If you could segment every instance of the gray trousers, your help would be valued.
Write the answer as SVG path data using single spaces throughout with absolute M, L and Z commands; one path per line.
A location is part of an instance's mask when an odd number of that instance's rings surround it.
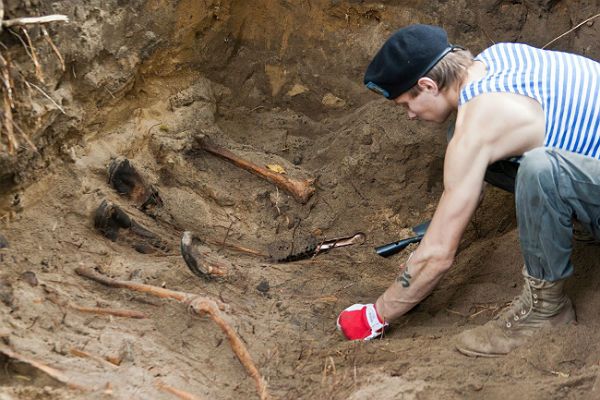
M 520 161 L 516 181 L 515 195 L 517 218 L 521 248 L 528 274 L 539 279 L 554 281 L 566 278 L 573 274 L 573 268 L 570 258 L 572 250 L 573 218 L 577 219 L 591 234 L 600 240 L 600 160 L 561 150 L 546 148 L 538 148 L 524 154 Z

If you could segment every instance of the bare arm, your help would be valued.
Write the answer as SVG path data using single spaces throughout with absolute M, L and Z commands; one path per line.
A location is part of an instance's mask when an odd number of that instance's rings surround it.
M 407 262 L 402 273 L 378 300 L 376 306 L 381 316 L 387 321 L 397 318 L 412 308 L 431 292 L 446 271 L 450 268 L 461 237 L 474 211 L 479 204 L 483 183 L 484 173 L 489 161 L 489 156 L 479 141 L 468 142 L 466 138 L 455 138 L 450 144 L 446 153 L 444 172 L 444 191 L 427 232 L 420 245 Z
M 476 98 L 463 107 L 457 118 L 457 130 L 447 149 L 444 168 L 444 191 L 427 232 L 420 245 L 407 262 L 402 273 L 377 301 L 376 306 L 379 313 L 386 321 L 390 321 L 404 314 L 417 304 L 431 292 L 443 275 L 451 266 L 462 235 L 472 215 L 479 204 L 485 171 L 489 164 L 499 159 L 518 154 L 542 144 L 544 128 L 543 115 L 540 105 L 523 96 L 509 94 L 497 95 L 493 94 Z

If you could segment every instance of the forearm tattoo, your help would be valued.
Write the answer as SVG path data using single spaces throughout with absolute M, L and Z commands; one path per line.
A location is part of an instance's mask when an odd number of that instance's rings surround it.
M 403 285 L 402 286 L 406 288 L 410 286 L 411 281 L 412 277 L 409 273 L 408 270 L 408 268 L 405 268 L 401 275 L 396 278 L 397 282 L 399 282 Z
M 404 288 L 406 288 L 410 286 L 411 281 L 412 277 L 409 272 L 408 269 L 408 263 L 412 257 L 414 253 L 415 252 L 411 252 L 408 258 L 405 263 L 405 267 L 402 273 L 396 279 L 397 282 L 401 283 Z

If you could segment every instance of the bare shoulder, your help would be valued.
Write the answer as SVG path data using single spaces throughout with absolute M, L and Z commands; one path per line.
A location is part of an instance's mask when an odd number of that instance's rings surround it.
M 544 138 L 544 114 L 541 106 L 536 100 L 522 95 L 509 93 L 487 93 L 476 97 L 460 107 L 457 114 L 456 131 L 456 137 L 459 141 L 470 142 L 476 142 L 478 146 L 491 146 L 492 161 L 522 154 L 526 151 L 542 145 Z

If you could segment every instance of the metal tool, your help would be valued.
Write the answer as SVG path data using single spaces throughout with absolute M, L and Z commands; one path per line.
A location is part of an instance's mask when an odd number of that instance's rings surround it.
M 417 235 L 402 240 L 386 244 L 375 248 L 377 254 L 383 257 L 388 257 L 397 253 L 401 251 L 409 245 L 413 243 L 417 243 L 421 241 L 431 221 L 428 220 L 412 228 L 413 232 Z
M 322 241 L 322 242 L 308 246 L 303 250 L 277 260 L 280 262 L 291 262 L 314 257 L 319 254 L 333 249 L 357 244 L 363 244 L 366 239 L 366 234 L 359 232 L 351 236 L 341 237 Z

